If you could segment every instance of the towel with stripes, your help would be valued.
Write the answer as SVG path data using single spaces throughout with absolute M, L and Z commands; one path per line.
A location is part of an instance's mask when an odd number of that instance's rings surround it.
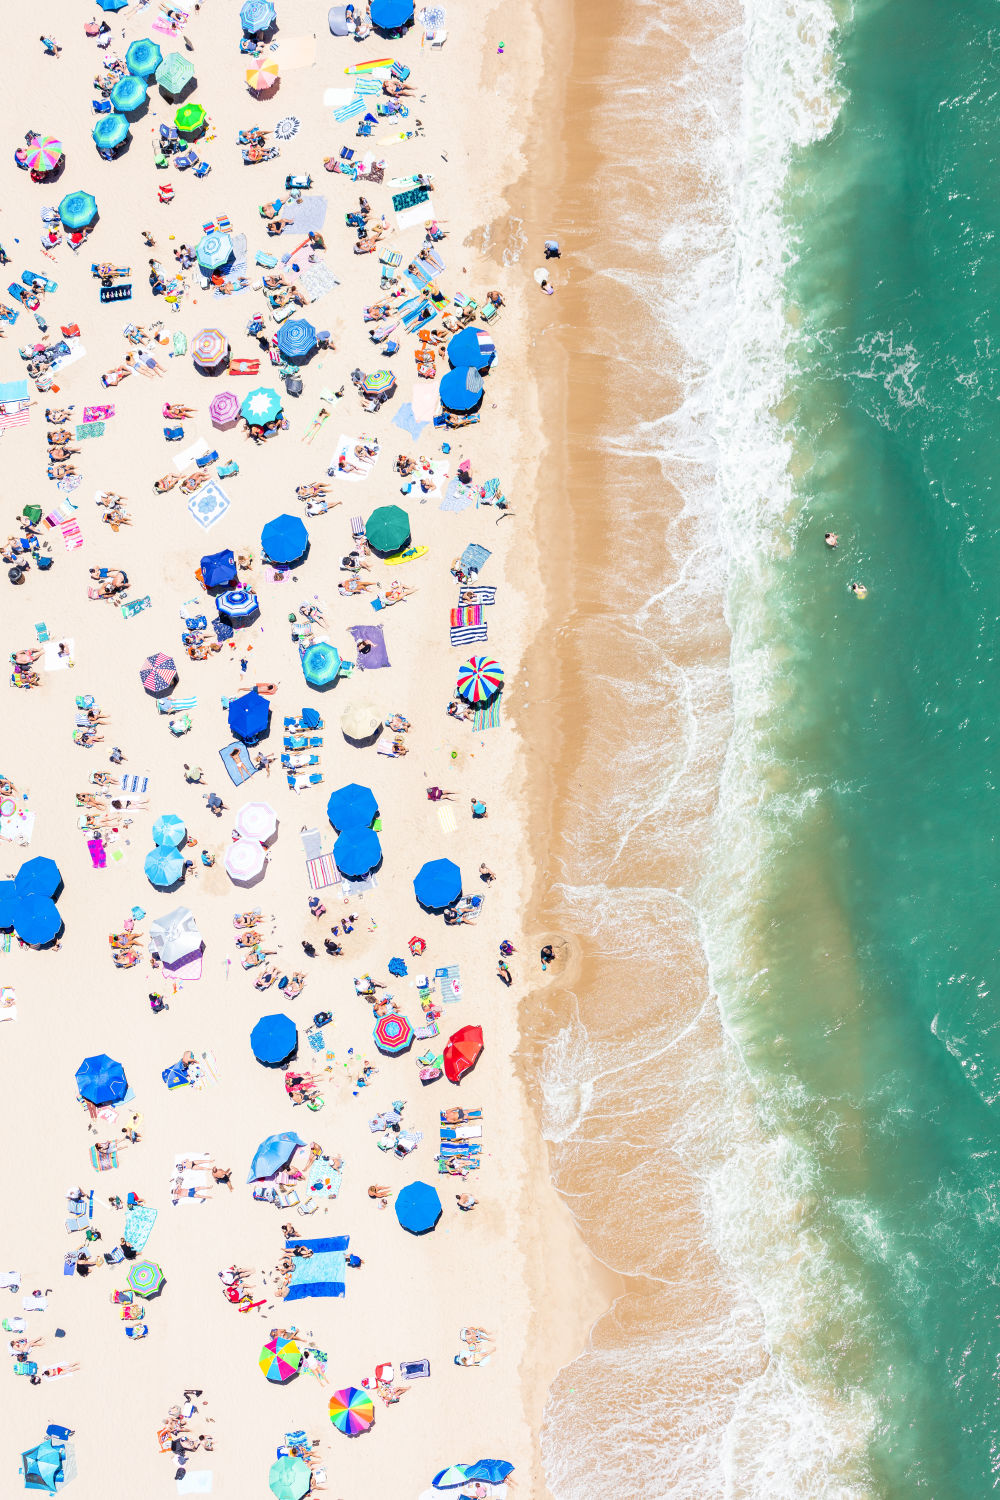
M 364 97 L 360 94 L 356 94 L 349 102 L 334 111 L 334 120 L 338 123 L 345 123 L 355 116 L 363 113 L 366 107 Z
M 307 860 L 307 872 L 310 888 L 314 890 L 320 890 L 339 883 L 341 878 L 332 855 L 321 855 L 314 859 Z
M 474 603 L 481 607 L 492 606 L 496 602 L 497 585 L 466 584 L 460 587 L 460 603 Z M 469 596 L 474 596 L 471 600 Z
M 482 608 L 478 603 L 473 605 L 461 604 L 450 611 L 450 623 L 451 627 L 478 625 L 483 623 Z
M 128 773 L 122 775 L 120 779 L 122 791 L 129 795 L 144 795 L 148 789 L 149 779 L 146 773 Z
M 436 968 L 434 972 L 435 979 L 441 980 L 441 988 L 442 998 L 448 1003 L 455 1003 L 462 998 L 462 988 L 459 965 L 453 965 Z
M 358 541 L 362 540 L 365 536 L 365 523 L 364 518 L 360 515 L 351 517 L 350 521 L 353 540 Z
M 458 647 L 463 647 L 474 643 L 485 642 L 488 638 L 488 626 L 484 624 L 452 627 L 450 631 L 450 645 Z
M 60 523 L 60 529 L 66 550 L 74 550 L 84 546 L 84 538 L 80 526 L 74 518 Z
M 472 724 L 473 732 L 480 732 L 486 729 L 499 727 L 501 722 L 499 694 L 488 706 L 474 710 Z

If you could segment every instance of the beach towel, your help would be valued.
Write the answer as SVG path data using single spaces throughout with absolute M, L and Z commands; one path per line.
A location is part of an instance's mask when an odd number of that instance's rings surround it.
M 298 278 L 299 287 L 311 305 L 316 302 L 341 283 L 323 263 L 305 264 Z
M 84 545 L 84 538 L 78 522 L 73 519 L 62 522 L 59 528 L 63 539 L 64 547 L 69 551 L 78 549 Z
M 413 406 L 409 403 L 405 403 L 398 410 L 392 420 L 392 425 L 396 426 L 418 441 L 427 423 L 425 420 L 420 420 L 415 416 Z
M 362 442 L 362 435 L 352 436 L 341 434 L 329 465 L 335 479 L 351 482 L 361 482 L 368 478 L 377 463 L 378 452 L 374 459 L 364 459 L 357 456 L 353 450 Z M 354 467 L 348 472 L 342 472 L 337 469 L 340 457 L 344 457 L 348 464 Z
M 332 855 L 320 855 L 307 860 L 307 873 L 310 889 L 315 891 L 327 888 L 339 883 L 341 877 L 334 861 Z
M 439 822 L 442 829 L 445 833 L 450 833 L 455 831 L 457 827 L 457 821 L 453 809 L 445 805 L 439 805 L 437 811 Z
M 102 1148 L 95 1143 L 90 1147 L 90 1153 L 92 1165 L 96 1171 L 103 1172 L 117 1168 L 118 1162 L 116 1146 L 113 1144 L 107 1149 Z
M 315 859 L 320 857 L 322 852 L 322 836 L 318 828 L 302 829 L 300 835 L 303 846 L 307 859 Z
M 467 595 L 473 595 L 475 603 L 481 607 L 493 606 L 496 601 L 497 586 L 471 583 L 459 586 L 460 601 Z
M 366 107 L 364 98 L 359 94 L 354 93 L 350 95 L 346 103 L 339 105 L 334 112 L 335 123 L 342 124 L 363 113 Z M 344 92 L 338 90 L 337 93 Z
M 125 1219 L 123 1236 L 127 1244 L 137 1252 L 143 1249 L 151 1233 L 157 1217 L 157 1209 L 145 1206 L 139 1206 L 128 1209 Z
M 120 784 L 122 791 L 131 796 L 133 795 L 142 796 L 146 794 L 149 784 L 149 777 L 147 773 L 123 773 L 120 778 Z
M 479 544 L 471 543 L 466 546 L 459 560 L 461 569 L 466 573 L 480 572 L 491 555 L 490 551 Z
M 151 608 L 151 597 L 147 595 L 139 599 L 133 600 L 123 603 L 120 607 L 123 618 L 128 619 Z
M 454 647 L 466 647 L 471 644 L 486 642 L 488 638 L 488 626 L 485 622 L 481 624 L 455 627 L 450 628 L 450 644 Z
M 207 1494 L 212 1492 L 213 1486 L 213 1470 L 186 1470 L 176 1484 L 176 1494 L 181 1495 Z
M 76 641 L 72 638 L 63 638 L 46 642 L 43 647 L 43 662 L 45 671 L 54 671 L 67 670 L 72 665 Z M 60 649 L 64 645 L 68 651 L 68 656 L 60 654 Z
M 477 495 L 476 489 L 470 485 L 466 485 L 455 479 L 449 483 L 443 499 L 439 507 L 440 511 L 459 513 L 471 507 L 475 502 Z
M 353 895 L 362 895 L 377 888 L 377 877 L 372 874 L 360 880 L 352 880 L 342 876 L 342 882 L 345 895 L 349 897 Z
M 220 756 L 226 768 L 228 774 L 235 785 L 240 785 L 256 773 L 258 769 L 251 761 L 246 746 L 240 742 L 235 741 L 219 750 Z
M 446 1003 L 454 1003 L 462 999 L 462 988 L 459 965 L 435 968 L 434 977 L 441 981 L 441 989 L 442 997 Z
M 461 604 L 450 611 L 450 626 L 455 627 L 465 625 L 477 625 L 483 623 L 481 605 L 471 605 Z
M 276 49 L 275 54 L 282 70 L 312 67 L 316 59 L 316 38 L 314 33 L 288 38 L 283 37 Z
M 84 407 L 81 422 L 86 425 L 99 422 L 103 422 L 115 416 L 115 405 L 96 405 Z
M 296 1264 L 284 1301 L 294 1301 L 314 1297 L 341 1297 L 345 1296 L 346 1252 L 349 1246 L 349 1235 L 318 1239 L 288 1240 L 285 1249 L 294 1250 L 298 1245 L 313 1250 L 311 1258 L 296 1257 Z
M 383 627 L 372 624 L 365 626 L 357 626 L 349 627 L 348 632 L 356 642 L 362 639 L 371 642 L 372 648 L 370 652 L 357 654 L 357 666 L 362 671 L 386 668 L 391 665 L 388 656 L 384 638 Z
M 414 477 L 419 486 L 419 498 L 422 500 L 440 497 L 448 479 L 449 461 L 445 456 L 428 460 L 419 464 Z
M 304 1198 L 323 1199 L 334 1201 L 338 1197 L 342 1181 L 342 1172 L 332 1167 L 328 1159 L 320 1156 L 311 1163 L 305 1178 L 305 1190 L 299 1189 Z
M 214 479 L 196 491 L 189 499 L 187 507 L 189 513 L 202 529 L 207 530 L 213 526 L 223 517 L 230 507 L 231 501 L 221 485 Z
M 199 1167 L 180 1170 L 179 1163 L 184 1160 L 195 1160 L 206 1155 L 205 1151 L 183 1151 L 175 1154 L 172 1164 L 171 1181 L 171 1195 L 173 1194 L 175 1181 L 180 1177 L 182 1193 L 176 1206 L 196 1206 L 208 1200 L 199 1196 L 189 1196 L 190 1190 L 209 1188 L 214 1186 L 210 1167 Z
M 473 732 L 481 732 L 487 729 L 499 727 L 501 722 L 500 705 L 499 695 L 489 706 L 474 710 L 472 722 Z
M 436 382 L 417 379 L 412 387 L 410 403 L 414 413 L 415 420 L 426 425 L 432 421 L 436 413 L 438 405 L 438 391 Z
M 201 457 L 209 451 L 207 442 L 199 438 L 178 454 L 174 461 L 174 466 L 178 473 L 182 473 L 193 465 L 197 459 Z

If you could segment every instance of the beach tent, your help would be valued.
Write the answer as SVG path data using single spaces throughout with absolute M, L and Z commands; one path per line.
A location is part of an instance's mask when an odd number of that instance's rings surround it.
M 447 859 L 440 859 L 424 863 L 413 882 L 416 899 L 420 905 L 431 912 L 441 912 L 458 900 L 462 893 L 462 878 L 460 868 L 453 862 Z
M 90 1104 L 102 1106 L 120 1103 L 127 1097 L 129 1085 L 122 1065 L 104 1053 L 85 1058 L 76 1071 L 75 1078 L 79 1095 Z
M 366 828 L 352 828 L 338 836 L 333 848 L 333 858 L 341 874 L 352 880 L 362 880 L 378 868 L 382 860 L 382 850 L 378 836 L 373 830 Z
M 298 1031 L 292 1018 L 283 1012 L 261 1017 L 252 1029 L 250 1037 L 251 1049 L 256 1060 L 265 1066 L 272 1067 L 282 1066 L 295 1056 L 298 1045 Z
M 199 560 L 203 586 L 209 591 L 232 588 L 239 584 L 239 580 L 234 553 L 229 549 L 204 556 Z
M 255 743 L 266 734 L 269 728 L 271 711 L 269 702 L 255 688 L 240 697 L 230 701 L 228 712 L 228 721 L 230 732 L 245 744 Z
M 422 1235 L 434 1229 L 442 1214 L 441 1200 L 435 1188 L 421 1181 L 416 1181 L 405 1186 L 395 1198 L 394 1207 L 397 1219 L 402 1228 L 415 1235 Z
M 306 1144 L 295 1132 L 288 1131 L 271 1135 L 260 1143 L 253 1157 L 247 1182 L 261 1181 L 274 1176 L 291 1160 L 296 1150 Z
M 481 401 L 483 392 L 483 381 L 477 370 L 467 366 L 461 366 L 447 372 L 441 379 L 439 387 L 439 395 L 442 406 L 451 412 L 463 414 L 473 411 Z
M 65 1477 L 63 1470 L 64 1450 L 47 1438 L 33 1448 L 22 1453 L 21 1458 L 21 1471 L 25 1489 L 56 1494 L 58 1485 Z
M 13 883 L 15 893 L 18 897 L 37 896 L 54 898 L 62 886 L 61 872 L 53 859 L 43 856 L 37 856 L 23 863 L 16 875 Z
M 374 509 L 365 526 L 365 538 L 372 550 L 381 555 L 387 555 L 401 551 L 408 546 L 411 538 L 411 529 L 410 518 L 404 509 L 396 505 L 386 505 Z
M 378 804 L 373 792 L 368 788 L 355 783 L 348 783 L 330 794 L 327 805 L 327 815 L 332 827 L 340 833 L 348 829 L 370 828 L 379 811 Z
M 337 649 L 327 642 L 315 642 L 307 648 L 300 659 L 305 680 L 310 686 L 320 689 L 328 687 L 336 681 L 342 668 L 342 659 Z
M 178 968 L 191 959 L 200 955 L 203 948 L 203 941 L 192 912 L 188 908 L 181 906 L 151 923 L 149 935 L 149 945 L 164 967 L 170 970 Z
M 272 564 L 280 567 L 291 566 L 305 557 L 309 548 L 309 536 L 307 528 L 299 517 L 285 513 L 273 519 L 264 526 L 261 533 L 261 545 L 266 556 Z
M 158 816 L 153 825 L 152 832 L 154 843 L 159 846 L 170 846 L 178 848 L 185 843 L 187 836 L 186 824 L 182 818 L 172 812 Z
M 482 1028 L 478 1026 L 464 1026 L 453 1034 L 445 1045 L 443 1059 L 445 1076 L 453 1083 L 459 1083 L 466 1073 L 474 1068 L 483 1050 L 484 1045 Z

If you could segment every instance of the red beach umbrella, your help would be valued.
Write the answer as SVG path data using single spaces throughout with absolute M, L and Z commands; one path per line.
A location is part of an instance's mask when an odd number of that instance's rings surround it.
M 444 1048 L 444 1071 L 447 1078 L 454 1083 L 459 1083 L 464 1075 L 473 1069 L 483 1050 L 484 1045 L 482 1028 L 478 1026 L 465 1026 L 456 1031 L 449 1039 Z

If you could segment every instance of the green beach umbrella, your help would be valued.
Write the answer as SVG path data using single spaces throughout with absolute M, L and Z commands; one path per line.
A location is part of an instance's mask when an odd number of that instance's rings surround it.
M 204 125 L 206 117 L 204 108 L 200 104 L 189 102 L 180 107 L 177 111 L 175 117 L 175 125 L 178 130 L 189 134 L 197 131 Z
M 129 123 L 122 114 L 115 113 L 100 117 L 93 127 L 92 136 L 95 143 L 101 150 L 112 150 L 123 143 L 129 134 Z
M 129 1270 L 127 1279 L 130 1288 L 140 1297 L 147 1298 L 154 1296 L 163 1286 L 165 1279 L 163 1272 L 157 1263 L 147 1259 L 135 1261 Z
M 155 80 L 164 92 L 174 95 L 180 94 L 194 76 L 194 65 L 189 59 L 177 52 L 172 52 L 165 57 L 156 70 Z
M 411 532 L 409 515 L 400 506 L 390 505 L 380 507 L 373 511 L 365 526 L 365 537 L 370 547 L 378 553 L 389 554 L 403 550 L 410 540 Z
M 97 213 L 97 204 L 94 196 L 82 191 L 68 193 L 60 202 L 57 211 L 64 227 L 71 230 L 79 230 L 90 224 Z
M 269 1486 L 276 1500 L 300 1500 L 308 1493 L 311 1483 L 311 1470 L 304 1460 L 296 1456 L 290 1455 L 277 1460 L 271 1467 L 269 1473 Z
M 125 62 L 130 73 L 146 79 L 156 71 L 162 60 L 161 48 L 149 38 L 141 38 L 132 42 L 126 51 Z

